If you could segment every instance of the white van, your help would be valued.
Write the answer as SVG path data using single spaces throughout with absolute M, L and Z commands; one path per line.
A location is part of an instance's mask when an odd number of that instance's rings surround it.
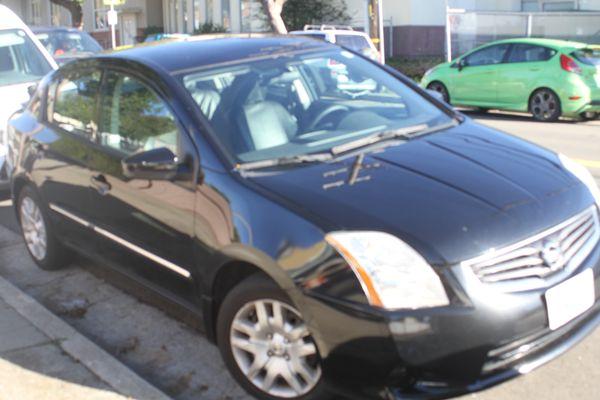
M 384 63 L 382 56 L 367 33 L 354 30 L 351 26 L 328 25 L 306 25 L 302 31 L 292 31 L 288 34 L 306 36 L 336 44 L 350 49 L 360 53 L 371 59 Z
M 12 167 L 8 162 L 7 154 L 8 150 L 7 121 L 12 114 L 21 109 L 22 105 L 28 101 L 29 97 L 28 88 L 33 85 L 49 72 L 57 68 L 56 63 L 26 25 L 21 20 L 18 16 L 5 6 L 0 5 L 0 189 L 6 189 Z

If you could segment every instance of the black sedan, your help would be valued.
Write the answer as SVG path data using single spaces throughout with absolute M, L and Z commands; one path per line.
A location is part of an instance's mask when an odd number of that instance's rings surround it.
M 570 348 L 599 324 L 600 255 L 599 192 L 588 171 L 567 158 L 472 122 L 391 69 L 334 45 L 303 38 L 279 37 L 245 38 L 232 37 L 207 40 L 193 39 L 78 60 L 45 77 L 25 112 L 11 121 L 9 128 L 20 144 L 11 189 L 27 247 L 41 269 L 64 267 L 72 251 L 92 257 L 191 315 L 218 346 L 231 373 L 249 393 L 260 399 L 324 399 L 339 395 L 360 399 L 439 398 L 480 390 L 536 368 Z

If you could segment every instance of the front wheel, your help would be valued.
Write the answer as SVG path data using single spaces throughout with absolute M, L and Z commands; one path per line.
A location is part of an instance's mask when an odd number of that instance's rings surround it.
M 449 104 L 450 102 L 450 98 L 449 93 L 446 87 L 443 83 L 436 81 L 434 81 L 427 86 L 427 89 L 438 92 L 442 95 L 444 101 Z
M 560 100 L 554 92 L 548 89 L 539 89 L 530 97 L 529 108 L 535 120 L 543 122 L 554 122 L 558 120 L 562 114 Z
M 329 399 L 322 377 L 321 361 L 315 344 L 301 314 L 292 304 L 285 294 L 275 284 L 257 275 L 246 279 L 229 293 L 223 303 L 218 316 L 217 337 L 220 350 L 228 368 L 234 377 L 247 392 L 259 399 L 266 400 L 290 399 L 295 400 L 318 400 Z

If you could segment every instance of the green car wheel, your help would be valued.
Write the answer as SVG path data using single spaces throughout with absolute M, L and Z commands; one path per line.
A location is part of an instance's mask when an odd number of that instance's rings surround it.
M 531 96 L 529 104 L 530 104 L 529 109 L 535 119 L 542 122 L 553 122 L 558 120 L 562 114 L 560 100 L 554 92 L 548 89 L 539 89 Z

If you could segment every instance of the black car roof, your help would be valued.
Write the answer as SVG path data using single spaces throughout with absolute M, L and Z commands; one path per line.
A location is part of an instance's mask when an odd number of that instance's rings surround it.
M 101 59 L 105 58 L 129 60 L 148 65 L 154 64 L 171 74 L 197 69 L 207 66 L 218 64 L 224 64 L 235 61 L 257 57 L 274 56 L 278 54 L 335 48 L 335 46 L 321 41 L 317 41 L 309 38 L 282 36 L 265 36 L 259 37 L 235 36 L 194 37 L 181 40 L 160 42 L 145 44 L 130 48 L 107 53 L 97 56 Z

